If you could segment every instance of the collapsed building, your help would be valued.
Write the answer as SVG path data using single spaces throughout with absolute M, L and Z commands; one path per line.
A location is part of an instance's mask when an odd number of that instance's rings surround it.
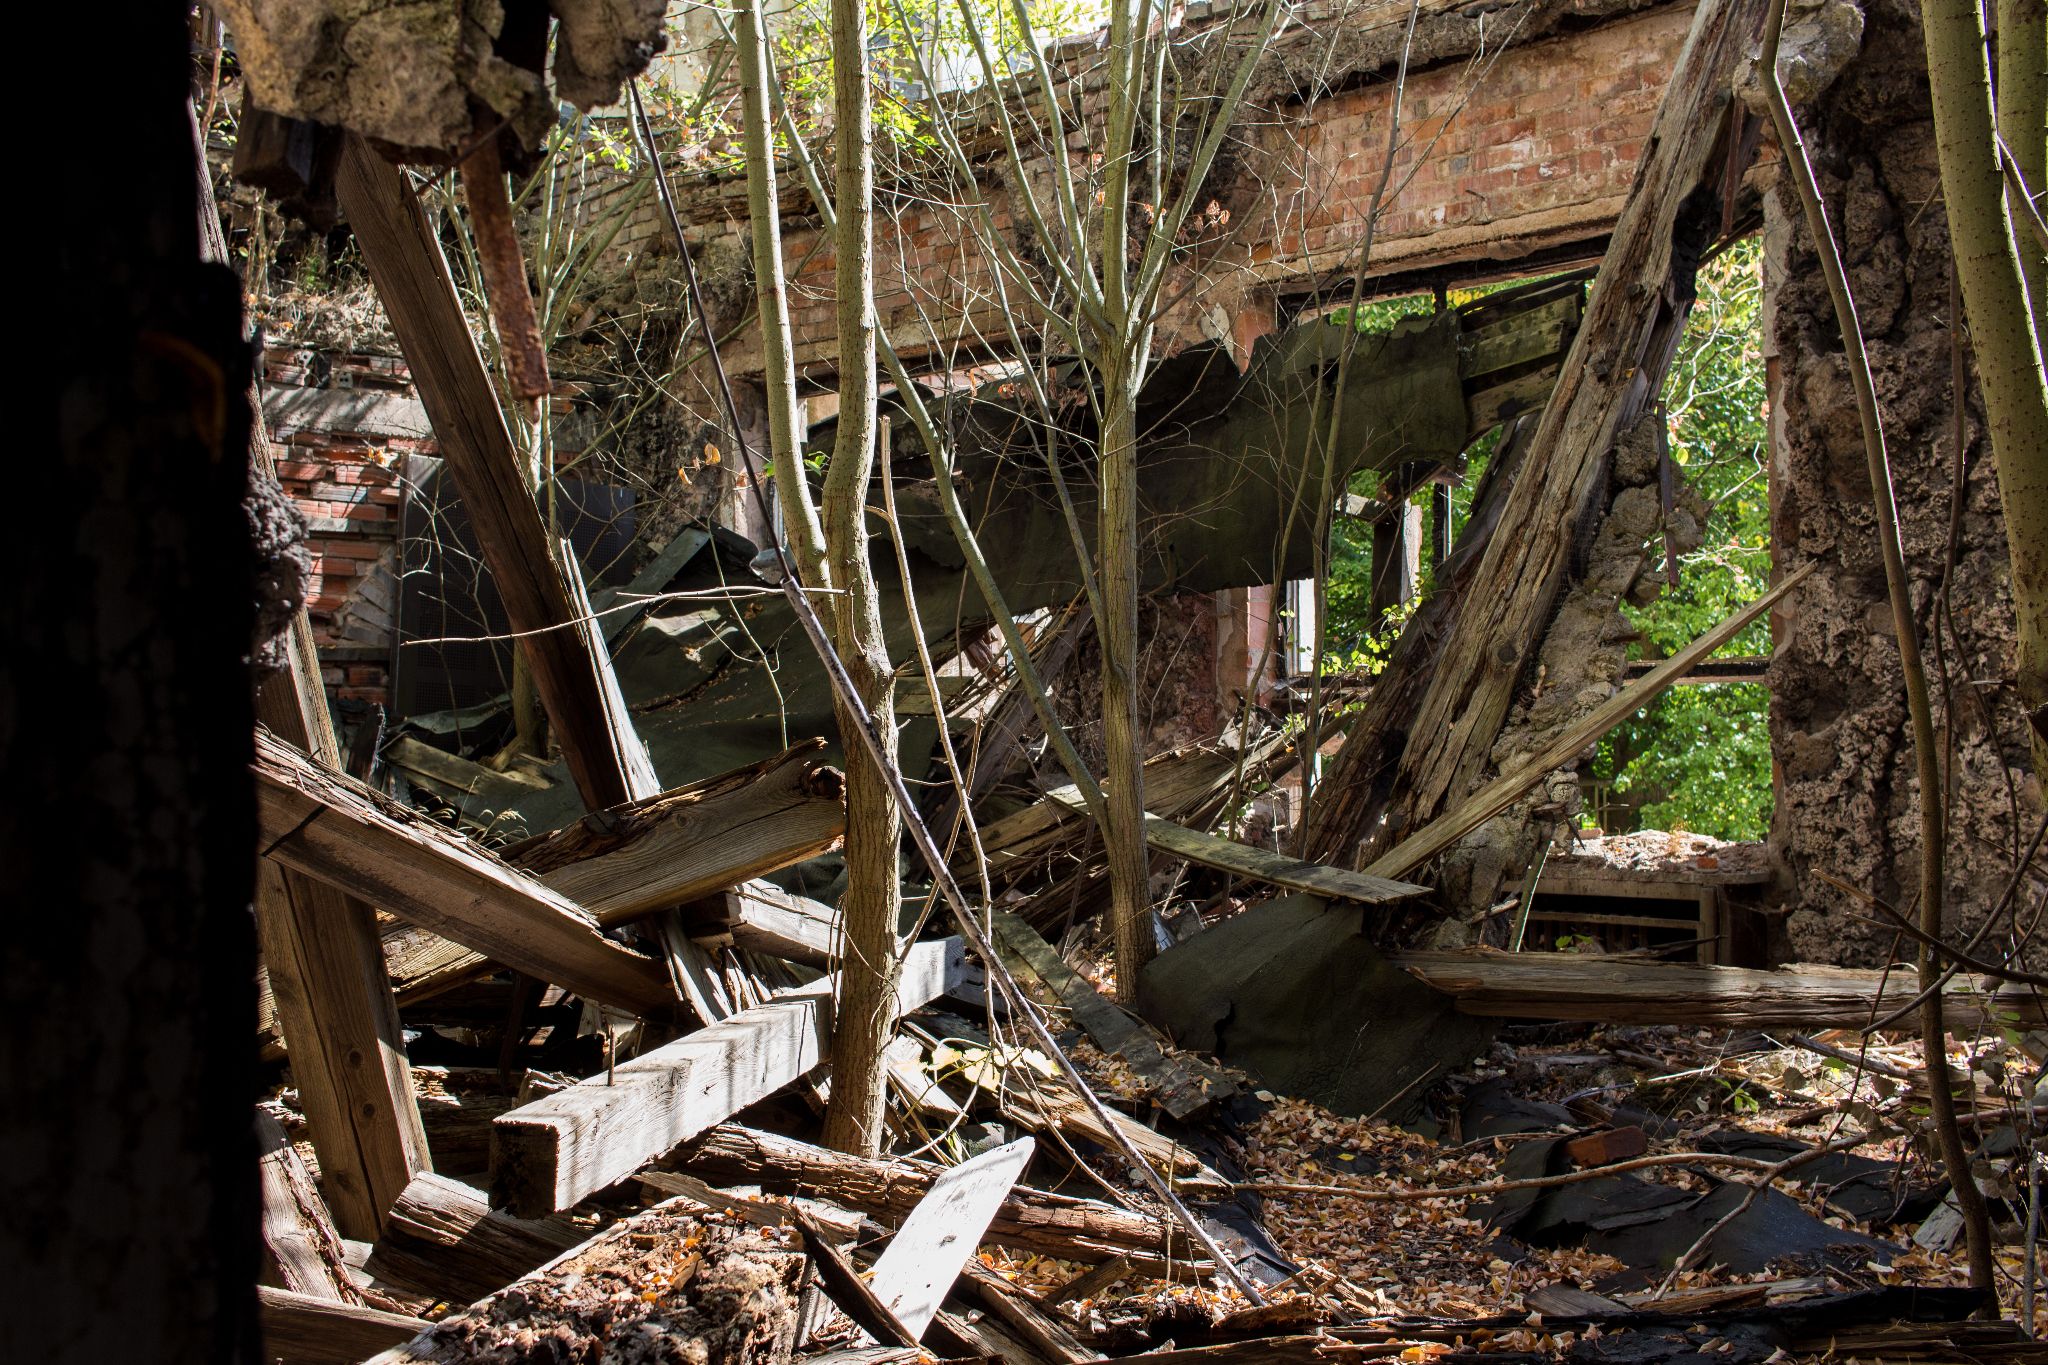
M 1125 1017 L 1060 957 L 1108 901 L 1102 853 L 993 621 L 1007 607 L 1087 757 L 1100 658 L 1087 605 L 1097 433 L 1086 372 L 1003 303 L 987 233 L 1035 251 L 1001 158 L 985 157 L 979 206 L 928 193 L 908 165 L 878 191 L 876 322 L 916 393 L 887 392 L 874 559 L 891 659 L 938 656 L 932 678 L 900 675 L 901 760 L 938 835 L 977 815 L 951 866 L 995 891 L 992 958 L 971 964 L 960 938 L 924 937 L 907 951 L 898 1014 L 1003 996 L 982 973 L 1012 974 L 1132 1071 L 1155 1113 L 1192 1121 L 1254 1087 L 1429 1126 L 1431 1085 L 1487 1048 L 1502 1020 L 1850 1029 L 1913 1003 L 1897 932 L 1871 908 L 1910 903 L 1922 851 L 1898 654 L 1838 327 L 1753 71 L 1759 5 L 1539 0 L 1504 7 L 1338 1 L 1300 7 L 1253 68 L 1239 134 L 1199 188 L 1199 225 L 1171 262 L 1155 368 L 1138 401 L 1147 825 L 1161 952 Z M 247 86 L 239 140 L 215 153 L 231 250 L 277 240 L 276 205 L 350 232 L 366 274 L 352 299 L 281 289 L 268 298 L 253 459 L 305 519 L 307 566 L 258 706 L 260 1050 L 290 1065 L 320 1173 L 315 1194 L 282 1135 L 266 1133 L 266 1200 L 315 1224 L 311 1260 L 280 1266 L 268 1310 L 285 1339 L 332 1313 L 393 1359 L 477 1359 L 531 1320 L 602 1337 L 578 1284 L 642 1275 L 630 1249 L 703 1240 L 691 1334 L 732 1334 L 732 1359 L 790 1359 L 808 1334 L 807 1275 L 882 1348 L 1059 1361 L 1099 1358 L 1029 1297 L 952 1268 L 927 1314 L 859 1290 L 841 1250 L 867 1215 L 907 1229 L 938 1174 L 910 1193 L 728 1121 L 780 1091 L 822 1101 L 846 819 L 833 685 L 774 562 L 781 529 L 764 499 L 772 390 L 754 308 L 744 175 L 662 146 L 676 220 L 646 170 L 584 166 L 542 213 L 583 236 L 565 264 L 541 424 L 512 421 L 449 262 L 452 230 L 389 160 L 447 161 L 490 108 L 488 141 L 536 142 L 557 108 L 541 70 L 549 13 L 527 5 L 435 35 L 374 17 L 319 30 L 248 0 L 226 6 Z M 1849 264 L 1889 434 L 1907 556 L 1944 570 L 1913 606 L 1943 642 L 1950 931 L 1975 942 L 2042 894 L 2041 791 L 2015 671 L 2011 573 L 1981 404 L 1959 351 L 1917 14 L 1885 0 L 1795 6 L 1784 62 Z M 1707 511 L 1670 455 L 1658 395 L 1703 259 L 1762 236 L 1773 591 L 1694 654 L 1640 662 L 1621 606 L 1650 601 L 1697 542 Z M 1607 728 L 1673 684 L 1717 677 L 1705 654 L 1766 609 L 1773 805 L 1766 842 L 1575 840 L 1584 756 Z M 1011 1184 L 988 1239 L 1084 1262 L 1256 1277 L 1262 1243 Z M 805 451 L 830 447 L 838 384 L 829 213 L 790 164 L 780 190 Z M 505 1071 L 550 1034 L 602 1041 L 603 1070 L 556 1078 L 532 1066 L 451 1161 L 432 1156 L 411 1065 L 493 1041 Z M 1313 606 L 1336 517 L 1370 537 L 1375 606 L 1419 602 L 1370 685 L 1317 678 Z M 1215 1161 L 1053 1076 L 1000 1111 L 1010 1130 L 1078 1138 L 1222 1197 Z M 556 10 L 555 93 L 581 107 L 615 101 L 663 7 L 577 3 Z M 891 1079 L 903 1111 L 963 1120 L 936 1059 L 964 1035 L 1007 1070 L 999 1033 L 907 1025 Z M 2038 1030 L 2039 999 L 1993 971 L 1950 988 L 1950 1028 Z M 633 1181 L 739 1220 L 705 1229 L 668 1202 L 589 1237 L 588 1208 Z M 1599 959 L 1519 951 L 1531 920 L 1658 951 Z M 1192 63 L 1221 59 L 1239 12 L 1219 2 L 1178 13 Z M 955 120 L 986 153 L 1009 92 L 954 94 Z M 1342 309 L 1419 294 L 1436 306 L 1363 338 Z M 437 79 L 395 100 L 379 66 L 404 49 Z M 1055 45 L 1056 77 L 1085 101 L 1092 46 Z M 956 493 L 1003 602 L 989 600 L 952 513 Z M 949 784 L 943 736 L 974 756 L 964 793 Z M 741 1245 L 742 1224 L 792 1229 L 774 1252 Z M 839 1200 L 786 1215 L 762 1188 Z M 951 463 L 934 470 L 918 414 L 943 431 Z M 479 1302 L 429 1329 L 420 1305 Z M 358 1281 L 408 1308 L 378 1318 Z M 1750 1205 L 1694 1227 L 1702 1247 Z M 1411 1323 L 1370 1345 L 1455 1331 Z

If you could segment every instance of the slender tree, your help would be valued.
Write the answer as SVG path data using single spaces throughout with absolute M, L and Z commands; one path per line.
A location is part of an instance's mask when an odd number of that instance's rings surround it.
M 875 315 L 873 296 L 873 130 L 868 53 L 868 18 L 865 0 L 831 0 L 835 121 L 836 275 L 839 399 L 836 439 L 823 488 L 824 527 L 836 593 L 831 614 L 840 654 L 875 726 L 887 764 L 895 763 L 896 741 L 892 678 L 869 553 L 867 499 L 874 468 L 877 419 Z M 834 1086 L 823 1132 L 826 1145 L 869 1156 L 878 1154 L 883 1134 L 882 1050 L 890 1037 L 900 950 L 899 811 L 883 767 L 862 747 L 848 742 L 847 890 L 842 905 L 844 928 L 841 981 L 832 1044 Z M 850 735 L 859 720 L 837 699 L 840 733 Z
M 2019 690 L 2031 724 L 2036 771 L 2048 771 L 2048 378 L 2013 230 L 1996 123 L 1984 15 L 1976 0 L 1928 0 L 1922 9 L 1940 172 L 1955 258 L 1983 394 L 2007 534 L 2017 629 Z M 2039 18 L 2033 24 L 2034 54 L 2009 52 L 2009 71 L 2040 65 Z M 2032 139 L 2035 164 L 2039 164 L 2042 130 L 2036 110 L 2031 131 L 2010 129 Z M 2007 89 L 2013 118 L 2021 118 L 2032 97 Z M 2029 27 L 2020 21 L 2019 33 L 2003 35 L 2012 48 Z M 2010 2 L 2000 9 L 2017 13 L 2025 6 Z M 2009 86 L 2028 84 L 2015 75 Z

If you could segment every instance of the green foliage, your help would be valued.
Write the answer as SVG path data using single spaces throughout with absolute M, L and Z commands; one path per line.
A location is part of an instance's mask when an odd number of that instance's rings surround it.
M 968 0 L 966 9 L 956 0 L 866 0 L 873 119 L 879 155 L 917 155 L 934 150 L 930 83 L 943 95 L 986 83 L 972 34 L 978 26 L 999 76 L 1025 69 L 1032 38 L 1042 47 L 1059 38 L 1100 27 L 1107 9 L 1101 0 L 1024 0 L 1021 20 L 1017 0 Z M 829 134 L 833 121 L 833 60 L 829 0 L 798 0 L 769 19 L 770 57 L 791 122 L 807 141 Z M 737 170 L 743 158 L 738 102 L 650 87 L 648 97 L 663 127 L 679 130 L 686 158 Z M 774 128 L 778 154 L 787 154 L 782 125 Z M 676 30 L 670 42 L 678 49 L 686 39 Z M 707 94 L 720 85 L 715 77 L 704 86 Z
M 1702 547 L 1681 559 L 1681 582 L 1646 609 L 1624 608 L 1645 639 L 1638 653 L 1651 658 L 1668 656 L 1766 590 L 1770 568 L 1767 474 L 1768 413 L 1761 348 L 1761 245 L 1753 240 L 1739 244 L 1700 270 L 1698 299 L 1665 389 L 1674 459 L 1711 508 Z M 1640 822 L 1653 827 L 1687 829 L 1724 838 L 1761 839 L 1767 831 L 1772 805 L 1766 689 L 1759 684 L 1676 688 L 1603 742 L 1593 772 L 1617 793 L 1653 797 L 1640 807 Z M 1725 657 L 1769 653 L 1769 621 L 1760 619 L 1719 652 Z

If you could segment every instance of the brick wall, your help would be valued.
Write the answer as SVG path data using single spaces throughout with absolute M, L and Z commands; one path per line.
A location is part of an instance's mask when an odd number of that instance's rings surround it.
M 1382 275 L 1421 270 L 1468 270 L 1473 277 L 1511 272 L 1519 259 L 1584 244 L 1595 255 L 1625 197 L 1666 80 L 1691 20 L 1690 6 L 1668 5 L 1533 41 L 1518 41 L 1410 73 L 1403 106 L 1401 146 L 1373 245 L 1371 270 Z M 1167 282 L 1164 296 L 1181 298 L 1163 326 L 1164 350 L 1228 333 L 1229 319 L 1257 293 L 1298 293 L 1353 268 L 1385 154 L 1392 83 L 1377 80 L 1309 103 L 1279 104 L 1246 116 L 1250 131 L 1213 245 Z M 884 189 L 878 196 L 875 287 L 879 321 L 906 354 L 921 354 L 957 343 L 1007 345 L 1000 299 L 968 213 L 922 193 L 897 197 Z M 835 364 L 834 256 L 828 234 L 809 221 L 784 226 L 798 369 L 828 376 Z M 684 206 L 694 247 L 738 260 L 729 242 L 747 231 L 743 187 L 736 180 L 683 176 Z M 628 257 L 670 254 L 665 221 L 652 201 L 639 203 L 613 248 Z M 750 328 L 726 361 L 741 374 L 761 369 L 758 334 Z M 984 185 L 998 231 L 1018 237 L 1006 191 Z M 629 187 L 611 187 L 591 199 L 592 213 L 623 205 Z M 809 208 L 800 191 L 788 186 L 785 213 Z
M 329 355 L 302 349 L 283 349 L 265 353 L 265 415 L 280 482 L 307 521 L 313 564 L 308 607 L 327 691 L 346 729 L 372 706 L 389 704 L 397 603 L 396 573 L 403 464 L 407 455 L 436 453 L 413 398 L 405 362 L 390 357 Z

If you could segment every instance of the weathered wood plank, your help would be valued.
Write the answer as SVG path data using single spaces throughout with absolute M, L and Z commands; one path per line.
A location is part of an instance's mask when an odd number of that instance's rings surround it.
M 305 1296 L 337 1303 L 358 1303 L 362 1299 L 347 1275 L 345 1251 L 316 1185 L 277 1120 L 259 1109 L 255 1117 L 259 1151 L 259 1189 L 261 1204 L 261 1238 L 265 1255 L 259 1281 Z
M 1165 1053 L 1155 1032 L 1103 997 L 1027 924 L 1011 913 L 994 911 L 992 919 L 997 949 L 1023 969 L 1019 977 L 1035 977 L 1099 1046 L 1123 1058 L 1152 1089 L 1161 1106 L 1176 1119 L 1186 1119 L 1212 1103 L 1238 1093 L 1234 1082 L 1208 1068 L 1193 1069 Z
M 253 909 L 264 958 L 262 1002 L 272 1013 L 268 1025 L 294 1048 L 293 1069 L 326 1182 L 328 1204 L 342 1233 L 362 1240 L 375 1237 L 391 1200 L 428 1161 L 395 1003 L 384 970 L 372 908 L 294 871 L 266 865 L 258 869 Z M 341 766 L 308 612 L 302 603 L 292 614 L 286 651 L 288 667 L 259 686 L 257 719 L 282 739 L 333 769 Z M 230 264 L 208 176 L 199 177 L 202 252 L 209 260 Z M 263 421 L 251 425 L 248 455 L 254 472 L 275 478 L 274 462 Z M 251 410 L 264 411 L 259 385 L 251 382 Z
M 428 1321 L 357 1304 L 336 1302 L 267 1286 L 259 1286 L 257 1292 L 265 1360 L 291 1365 L 349 1365 L 406 1342 L 432 1325 Z
M 812 1070 L 827 1055 L 835 980 L 828 979 L 737 1014 L 576 1085 L 500 1116 L 494 1123 L 493 1204 L 530 1217 L 565 1208 Z M 963 976 L 966 962 L 958 939 L 914 944 L 906 956 L 895 1002 L 899 1014 L 934 998 Z
M 825 743 L 819 738 L 795 746 L 774 758 L 617 809 L 597 813 L 554 833 L 523 842 L 505 851 L 507 859 L 582 906 L 602 924 L 611 925 L 677 906 L 829 851 L 844 836 L 844 776 L 817 759 Z
M 267 856 L 377 904 L 443 936 L 580 995 L 652 1018 L 673 1013 L 676 1000 L 662 964 L 603 938 L 594 922 L 569 900 L 474 845 L 338 773 L 324 772 L 267 733 L 258 733 L 254 763 L 262 850 Z
M 979 1243 L 998 1207 L 1016 1184 L 1035 1149 L 1035 1140 L 1027 1137 L 996 1147 L 942 1173 L 908 1216 L 875 1262 L 870 1282 L 874 1292 L 916 1340 L 921 1337 Z
M 712 1182 L 758 1185 L 769 1191 L 799 1196 L 812 1195 L 866 1214 L 889 1226 L 901 1220 L 928 1192 L 943 1168 L 911 1158 L 868 1159 L 832 1151 L 783 1136 L 724 1122 L 696 1138 L 678 1155 L 681 1168 Z M 1019 1186 L 1002 1201 L 986 1231 L 984 1240 L 1023 1251 L 1079 1261 L 1100 1261 L 1126 1255 L 1142 1274 L 1163 1275 L 1169 1259 L 1184 1267 L 1198 1256 L 1183 1231 L 1151 1217 L 1098 1201 Z
M 1690 963 L 1630 961 L 1599 956 L 1468 950 L 1395 954 L 1391 959 L 1427 984 L 1454 997 L 1460 1012 L 1490 1017 L 1642 1024 L 1675 1023 L 1708 1027 L 1858 1029 L 1907 1004 L 1919 994 L 1914 974 L 1801 965 L 1769 971 Z M 1949 1027 L 1959 1034 L 2004 1023 L 2033 1029 L 2048 1016 L 2029 991 L 1958 977 L 1944 996 Z M 1911 1031 L 1910 1017 L 1898 1026 Z
M 754 880 L 724 893 L 725 929 L 736 946 L 824 969 L 836 965 L 840 947 L 841 924 L 838 911 L 818 901 L 791 893 L 764 881 Z
M 478 543 L 578 790 L 591 809 L 606 809 L 632 800 L 629 753 L 622 751 L 606 706 L 606 654 L 590 645 L 596 631 L 568 627 L 580 616 L 561 572 L 488 375 L 464 318 L 440 243 L 404 175 L 352 133 L 346 138 L 336 179 L 337 193 L 476 533 Z

